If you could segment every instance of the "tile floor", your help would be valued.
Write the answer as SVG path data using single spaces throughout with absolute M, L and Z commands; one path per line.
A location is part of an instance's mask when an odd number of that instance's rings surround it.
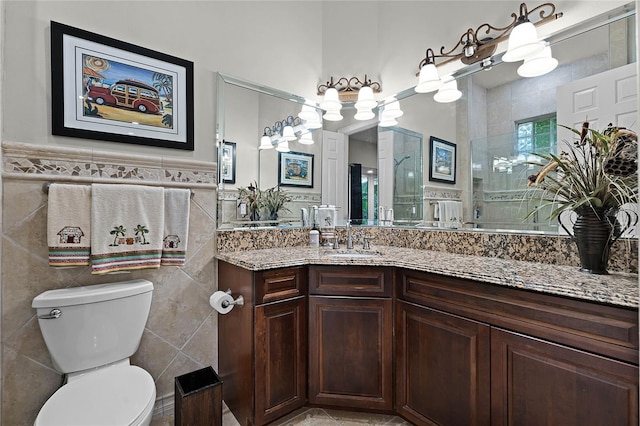
M 358 426 L 356 425 L 399 426 L 410 425 L 412 424 L 396 416 L 391 415 L 366 413 L 328 409 L 312 408 L 304 407 L 270 424 L 270 426 L 296 426 L 301 425 L 310 426 Z M 235 418 L 225 405 L 223 408 L 223 426 L 240 426 Z M 174 416 L 166 416 L 161 418 L 154 418 L 151 423 L 151 426 L 173 426 L 174 422 Z

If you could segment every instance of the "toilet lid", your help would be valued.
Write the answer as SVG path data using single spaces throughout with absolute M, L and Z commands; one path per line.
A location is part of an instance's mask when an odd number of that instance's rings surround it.
M 90 373 L 85 377 L 80 378 L 63 386 L 50 397 L 40 411 L 34 425 L 98 426 L 129 425 L 139 417 L 155 397 L 155 386 L 152 378 L 148 372 L 136 366 L 122 366 L 109 368 Z

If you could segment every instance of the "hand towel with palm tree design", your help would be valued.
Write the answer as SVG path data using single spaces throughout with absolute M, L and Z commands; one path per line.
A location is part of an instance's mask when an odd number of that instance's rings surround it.
M 110 272 L 141 269 L 159 268 L 162 255 L 164 223 L 164 188 L 138 185 L 116 184 L 92 184 L 91 225 L 91 262 L 92 274 L 102 274 Z

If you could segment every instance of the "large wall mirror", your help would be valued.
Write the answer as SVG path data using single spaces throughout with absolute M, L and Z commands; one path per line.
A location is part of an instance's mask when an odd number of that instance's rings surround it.
M 312 129 L 307 136 L 313 143 L 300 143 L 302 126 L 296 125 L 296 139 L 289 142 L 289 152 L 280 152 L 275 149 L 258 149 L 263 135 L 271 132 L 285 121 L 298 118 L 305 100 L 299 96 L 259 85 L 219 73 L 217 77 L 217 118 L 219 179 L 218 204 L 218 228 L 278 226 L 300 226 L 300 209 L 321 203 L 321 170 L 322 129 Z M 287 170 L 296 173 L 296 168 L 285 166 L 288 159 L 308 160 L 309 167 L 303 172 L 298 171 L 297 175 L 305 175 L 298 186 L 296 181 L 285 183 L 280 187 L 290 198 L 276 220 L 268 219 L 251 221 L 247 208 L 239 203 L 239 191 L 255 186 L 264 191 L 278 186 Z
M 458 200 L 462 202 L 463 217 L 454 227 L 517 232 L 558 233 L 558 225 L 547 220 L 548 211 L 523 219 L 536 205 L 523 201 L 529 169 L 526 151 L 517 149 L 526 145 L 526 128 L 554 129 L 560 121 L 556 93 L 565 86 L 627 66 L 635 70 L 637 30 L 635 26 L 635 7 L 632 3 L 613 12 L 547 37 L 559 66 L 549 74 L 534 78 L 520 78 L 512 64 L 501 63 L 499 54 L 491 71 L 483 71 L 477 63 L 456 72 L 459 88 L 465 93 L 461 100 L 448 104 L 435 103 L 432 94 L 416 94 L 412 86 L 397 95 L 404 114 L 393 127 L 378 127 L 376 120 L 362 124 L 353 120 L 353 109 L 344 108 L 342 122 L 323 122 L 323 128 L 313 132 L 314 145 L 290 144 L 291 151 L 314 155 L 313 187 L 283 187 L 293 198 L 277 226 L 300 226 L 301 209 L 328 202 L 339 206 L 342 224 L 360 205 L 362 224 L 382 224 L 388 210 L 393 209 L 393 226 L 442 227 L 434 216 L 438 200 Z M 220 229 L 248 225 L 237 206 L 238 189 L 256 182 L 262 189 L 278 185 L 279 153 L 274 150 L 257 150 L 264 129 L 284 118 L 298 114 L 304 101 L 301 97 L 246 82 L 227 76 L 218 75 L 218 94 L 219 170 L 225 171 L 223 154 L 230 156 L 232 149 L 223 150 L 222 141 L 235 143 L 235 183 L 226 183 L 221 179 L 218 212 Z M 451 142 L 457 148 L 456 183 L 429 179 L 431 137 Z M 334 190 L 324 180 L 335 165 L 328 163 L 324 138 L 338 134 L 344 141 L 343 157 L 339 159 L 342 193 L 335 197 L 326 196 Z M 637 130 L 638 122 L 613 123 Z M 552 133 L 547 138 L 551 144 L 564 136 Z M 630 96 L 637 96 L 637 77 L 635 87 L 629 89 Z M 626 117 L 637 117 L 637 112 Z

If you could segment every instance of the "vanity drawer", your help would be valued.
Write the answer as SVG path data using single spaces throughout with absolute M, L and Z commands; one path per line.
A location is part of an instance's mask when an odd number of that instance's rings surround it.
M 469 280 L 407 270 L 398 270 L 396 279 L 398 298 L 421 305 L 484 322 L 496 326 L 629 362 L 638 365 L 638 310 L 607 305 L 574 299 L 481 283 Z
M 298 267 L 286 268 L 262 271 L 255 274 L 255 301 L 256 305 L 306 295 L 307 289 L 307 268 L 304 266 Z
M 309 269 L 309 293 L 313 295 L 326 295 L 347 296 L 370 297 L 391 297 L 392 293 L 392 276 L 391 268 L 382 267 L 342 266 L 311 266 Z

